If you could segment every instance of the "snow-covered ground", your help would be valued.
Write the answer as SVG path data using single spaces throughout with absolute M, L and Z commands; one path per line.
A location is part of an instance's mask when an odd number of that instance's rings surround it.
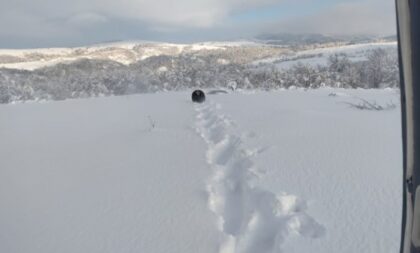
M 0 201 L 0 252 L 16 253 L 97 252 L 195 253 L 200 252 L 240 253 L 305 252 L 373 252 L 397 252 L 399 243 L 401 204 L 401 151 L 399 95 L 395 90 L 347 90 L 319 89 L 210 95 L 204 104 L 191 104 L 189 92 L 163 93 L 42 103 L 0 105 Z M 362 99 L 382 105 L 395 104 L 397 108 L 379 111 L 359 110 L 353 106 L 361 103 Z
M 277 68 L 283 69 L 287 69 L 297 64 L 297 63 L 301 63 L 315 66 L 316 65 L 326 65 L 327 63 L 328 57 L 334 54 L 346 54 L 349 58 L 349 60 L 356 62 L 366 60 L 366 57 L 369 50 L 377 49 L 379 48 L 386 49 L 390 49 L 397 50 L 397 42 L 376 42 L 374 43 L 365 43 L 350 45 L 339 46 L 318 48 L 314 49 L 297 51 L 297 52 L 280 56 L 265 59 L 256 61 L 252 64 L 271 64 L 275 64 Z

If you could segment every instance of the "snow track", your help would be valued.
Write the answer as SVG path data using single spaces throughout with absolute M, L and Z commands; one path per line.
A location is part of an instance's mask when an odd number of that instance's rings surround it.
M 278 252 L 288 236 L 302 236 L 312 238 L 322 237 L 326 230 L 304 211 L 308 208 L 306 203 L 295 196 L 284 193 L 278 194 L 259 188 L 256 184 L 259 174 L 252 160 L 255 152 L 244 148 L 242 135 L 238 134 L 234 123 L 230 118 L 219 112 L 221 106 L 210 102 L 195 107 L 197 114 L 197 131 L 207 143 L 207 162 L 213 171 L 213 175 L 207 183 L 208 201 L 209 208 L 218 217 L 218 226 L 225 238 L 220 247 L 219 253 L 253 253 L 258 252 L 263 253 Z
M 402 187 L 401 120 L 398 90 L 326 89 L 234 92 L 209 96 L 205 104 L 191 105 L 190 91 L 70 100 L 55 102 L 0 105 L 0 253 L 247 253 L 398 253 L 400 240 Z M 398 105 L 396 109 L 380 111 L 359 110 L 344 103 L 359 103 L 361 99 L 384 105 L 391 101 Z

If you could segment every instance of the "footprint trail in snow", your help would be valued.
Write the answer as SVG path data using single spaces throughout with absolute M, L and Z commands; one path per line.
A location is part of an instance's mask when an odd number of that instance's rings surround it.
M 277 194 L 260 188 L 254 185 L 257 178 L 256 169 L 252 160 L 253 153 L 243 147 L 241 135 L 235 133 L 235 125 L 228 117 L 219 112 L 220 106 L 210 102 L 205 104 L 196 105 L 195 109 L 197 113 L 196 117 L 197 131 L 207 143 L 208 147 L 206 155 L 208 163 L 213 171 L 213 176 L 207 181 L 208 205 L 210 209 L 218 217 L 218 226 L 225 238 L 220 247 L 219 253 L 271 253 L 281 251 L 281 247 L 289 235 L 298 235 L 311 238 L 319 238 L 325 233 L 325 229 L 306 213 L 306 203 L 295 196 L 284 193 Z

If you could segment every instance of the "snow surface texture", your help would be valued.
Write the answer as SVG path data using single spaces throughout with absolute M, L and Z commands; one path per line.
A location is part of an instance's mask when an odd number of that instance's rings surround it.
M 0 105 L 0 201 L 0 252 L 14 253 L 99 252 L 193 253 L 268 252 L 301 253 L 311 252 L 376 253 L 397 252 L 400 238 L 401 202 L 401 147 L 399 97 L 397 90 L 350 90 L 336 89 L 302 90 L 298 89 L 272 92 L 255 92 L 209 95 L 205 104 L 192 105 L 189 93 L 178 92 L 38 103 Z M 383 110 L 362 110 L 350 104 L 358 104 L 364 100 L 383 106 Z
M 220 252 L 225 253 L 241 252 L 245 253 L 262 252 L 278 252 L 287 236 L 293 233 L 314 238 L 320 237 L 324 232 L 324 228 L 304 212 L 306 205 L 303 201 L 298 200 L 296 196 L 284 194 L 277 195 L 254 186 L 251 184 L 252 177 L 257 176 L 251 157 L 255 155 L 253 150 L 246 150 L 241 146 L 242 139 L 234 134 L 236 130 L 228 131 L 234 124 L 225 116 L 216 112 L 217 105 L 211 104 L 197 107 L 198 131 L 208 144 L 207 161 L 214 171 L 214 175 L 208 184 L 207 188 L 209 195 L 209 208 L 219 217 L 219 228 L 226 236 L 226 241 L 222 246 Z

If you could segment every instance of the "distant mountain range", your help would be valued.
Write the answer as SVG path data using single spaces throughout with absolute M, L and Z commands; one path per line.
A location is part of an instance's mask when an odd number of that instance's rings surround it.
M 256 40 L 267 44 L 278 45 L 287 45 L 285 46 L 298 45 L 323 44 L 326 43 L 339 43 L 339 42 L 351 44 L 362 43 L 367 43 L 379 41 L 396 41 L 396 35 L 388 36 L 385 37 L 369 35 L 346 35 L 338 36 L 318 34 L 304 34 L 282 33 L 267 33 L 256 36 Z

